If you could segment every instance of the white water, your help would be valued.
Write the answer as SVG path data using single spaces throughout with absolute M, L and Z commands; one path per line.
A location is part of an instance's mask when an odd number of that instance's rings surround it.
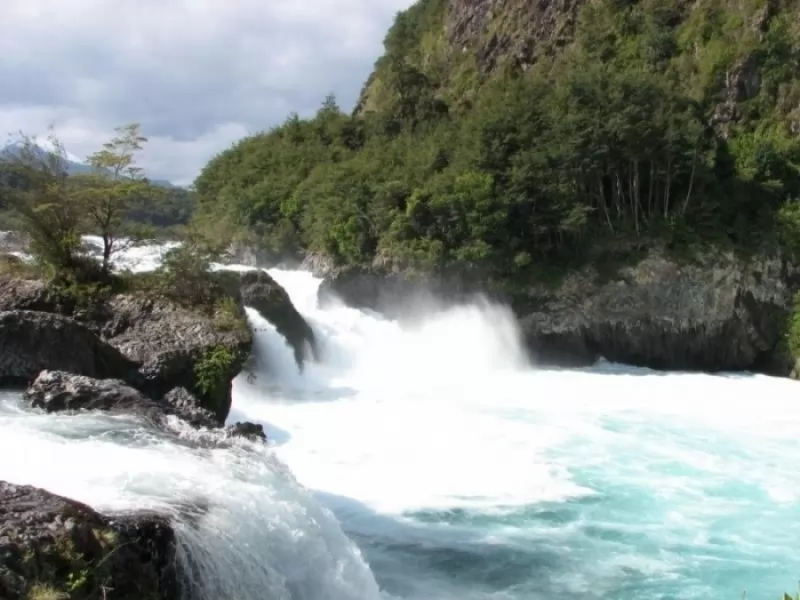
M 536 370 L 525 362 L 510 313 L 488 305 L 439 311 L 406 327 L 342 306 L 319 309 L 316 302 L 317 281 L 306 273 L 271 270 L 318 333 L 324 360 L 298 373 L 290 350 L 273 328 L 251 312 L 261 364 L 256 382 L 237 378 L 231 419 L 263 422 L 271 439 L 269 450 L 242 440 L 229 448 L 197 443 L 198 434 L 183 429 L 180 438 L 149 430 L 134 421 L 100 415 L 61 416 L 34 414 L 9 393 L 0 403 L 0 479 L 36 485 L 84 501 L 103 511 L 154 508 L 175 513 L 181 542 L 193 554 L 194 596 L 206 600 L 363 600 L 392 598 L 413 600 L 622 599 L 690 599 L 741 598 L 776 598 L 800 579 L 800 393 L 795 382 L 764 377 L 661 374 L 609 365 L 583 370 Z M 151 269 L 159 254 L 141 248 L 128 266 Z

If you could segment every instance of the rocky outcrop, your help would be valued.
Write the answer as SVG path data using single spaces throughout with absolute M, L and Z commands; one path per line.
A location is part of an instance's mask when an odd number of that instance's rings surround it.
M 258 441 L 265 442 L 267 441 L 267 437 L 261 424 L 256 424 L 249 422 L 237 422 L 236 424 L 226 427 L 225 430 L 226 434 L 231 437 L 242 437 L 251 441 L 258 442 Z
M 532 357 L 538 364 L 581 365 L 591 364 L 600 358 L 659 369 L 704 370 L 758 370 L 788 375 L 791 366 L 777 354 L 785 329 L 793 288 L 785 262 L 777 258 L 740 259 L 730 254 L 716 253 L 699 256 L 694 262 L 680 262 L 655 249 L 642 261 L 622 269 L 612 279 L 604 281 L 592 267 L 573 272 L 557 286 L 535 285 L 517 286 L 512 293 L 500 293 L 485 281 L 483 289 L 513 307 Z M 382 275 L 370 269 L 349 268 L 335 271 L 320 288 L 322 298 L 335 294 L 351 305 L 386 311 L 386 307 L 408 305 L 408 298 L 418 295 L 420 287 L 400 274 Z M 468 278 L 451 288 L 442 278 L 430 277 L 423 289 L 441 298 L 440 289 L 448 301 L 463 301 L 476 290 L 476 279 Z
M 99 378 L 119 377 L 123 378 L 135 371 L 136 366 L 116 349 L 101 340 L 87 328 L 72 319 L 56 314 L 22 310 L 0 312 L 0 382 L 19 383 L 31 381 L 43 370 L 52 369 Z
M 550 52 L 572 41 L 578 10 L 585 0 L 459 0 L 450 3 L 445 20 L 445 32 L 449 46 L 457 51 L 474 53 L 479 67 L 484 72 L 491 72 L 505 59 L 513 59 L 517 65 L 524 67 L 533 63 L 537 54 Z
M 260 315 L 274 325 L 277 330 L 287 341 L 294 351 L 294 356 L 298 366 L 302 367 L 305 360 L 310 357 L 316 358 L 317 347 L 314 332 L 292 303 L 287 292 L 267 273 L 261 269 L 242 273 L 240 283 L 240 290 L 242 302 L 246 305 L 258 311 Z
M 214 414 L 219 424 L 223 423 L 230 409 L 232 380 L 240 371 L 252 347 L 252 336 L 245 323 L 244 327 L 221 328 L 213 317 L 166 300 L 146 297 L 141 295 L 119 295 L 107 302 L 108 317 L 100 331 L 101 337 L 137 366 L 142 382 L 138 387 L 151 397 L 162 397 L 175 387 L 182 387 L 190 391 L 198 399 L 200 406 Z
M 81 306 L 74 298 L 38 280 L 0 277 L 0 329 L 0 381 L 17 384 L 30 382 L 43 370 L 55 370 L 101 379 L 119 379 L 153 399 L 160 401 L 175 388 L 185 388 L 193 400 L 182 399 L 176 412 L 191 416 L 192 423 L 206 423 L 208 413 L 213 414 L 217 425 L 223 424 L 230 407 L 230 387 L 232 379 L 239 373 L 251 349 L 252 338 L 238 294 L 238 277 L 233 288 L 234 300 L 224 311 L 239 311 L 235 314 L 218 315 L 201 308 L 187 307 L 165 298 L 153 298 L 143 294 L 122 294 Z
M 37 488 L 0 482 L 0 598 L 7 600 L 48 600 L 60 598 L 139 600 L 165 600 L 179 598 L 179 587 L 175 568 L 176 550 L 174 532 L 168 521 L 154 514 L 104 516 L 85 505 Z
M 86 410 L 100 410 L 113 413 L 122 413 L 142 416 L 153 421 L 158 420 L 164 413 L 155 401 L 120 380 L 114 379 L 99 379 L 57 371 L 46 370 L 41 372 L 34 382 L 25 391 L 25 397 L 35 407 L 51 412 Z
M 655 251 L 637 265 L 620 270 L 618 278 L 601 284 L 586 271 L 572 275 L 556 290 L 530 289 L 518 297 L 515 306 L 523 331 L 535 357 L 541 361 L 566 355 L 583 362 L 591 362 L 602 356 L 608 360 L 663 369 L 680 369 L 709 371 L 759 369 L 766 363 L 784 333 L 791 292 L 785 277 L 785 266 L 780 260 L 766 258 L 743 261 L 729 254 L 705 255 L 692 264 L 680 264 Z
M 172 415 L 176 416 L 196 427 L 214 428 L 219 425 L 215 415 L 203 409 L 196 397 L 184 388 L 176 388 L 168 392 L 163 398 L 155 400 L 146 396 L 141 392 L 118 379 L 99 379 L 58 371 L 45 370 L 41 372 L 37 378 L 26 390 L 24 396 L 34 407 L 43 409 L 48 412 L 65 412 L 85 410 L 98 410 L 114 414 L 125 414 L 140 417 L 154 424 L 162 424 L 165 417 Z
M 200 402 L 196 396 L 183 387 L 176 387 L 165 394 L 162 400 L 167 414 L 172 414 L 176 415 L 194 427 L 203 427 L 212 428 L 218 426 L 219 422 L 216 415 L 210 411 L 202 407 Z

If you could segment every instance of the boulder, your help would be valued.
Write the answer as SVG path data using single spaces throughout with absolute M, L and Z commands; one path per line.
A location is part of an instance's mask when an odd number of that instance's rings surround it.
M 762 369 L 783 336 L 791 295 L 781 260 L 765 258 L 743 261 L 730 254 L 702 255 L 693 263 L 680 262 L 652 250 L 645 259 L 621 270 L 612 280 L 603 282 L 588 270 L 573 273 L 557 288 L 530 287 L 517 293 L 515 307 L 524 335 L 538 362 L 564 362 L 565 355 L 574 363 L 590 363 L 601 357 L 611 361 L 659 369 L 717 371 Z
M 106 412 L 139 415 L 153 421 L 159 421 L 165 411 L 157 403 L 123 381 L 115 379 L 99 379 L 58 371 L 45 370 L 41 372 L 37 378 L 26 390 L 24 396 L 35 407 L 51 412 L 86 410 L 101 410 Z
M 219 425 L 216 415 L 210 411 L 203 408 L 196 396 L 183 387 L 175 387 L 164 395 L 163 400 L 167 414 L 174 414 L 195 427 L 214 428 Z
M 25 310 L 62 313 L 59 299 L 53 297 L 43 280 L 4 277 L 0 277 L 0 311 Z
M 226 427 L 225 430 L 226 434 L 232 437 L 242 437 L 250 440 L 251 441 L 261 441 L 266 443 L 267 437 L 261 424 L 256 424 L 249 422 L 237 422 L 236 424 Z
M 70 318 L 55 314 L 32 311 L 17 310 L 0 312 L 0 383 L 26 383 L 34 379 L 42 370 L 51 369 L 99 378 L 127 378 L 135 369 L 135 365 L 112 346 L 104 342 L 88 329 Z
M 104 516 L 83 504 L 34 487 L 0 482 L 0 599 L 13 600 L 72 598 L 134 600 L 179 598 L 179 588 L 176 570 L 176 547 L 174 531 L 167 520 L 152 514 L 135 514 L 120 516 Z
M 313 330 L 293 305 L 288 294 L 267 272 L 260 270 L 244 272 L 240 279 L 240 290 L 242 301 L 245 305 L 254 309 L 265 319 L 274 325 L 279 333 L 285 338 L 294 351 L 294 358 L 301 369 L 304 363 L 310 356 L 316 359 L 317 347 Z
M 135 386 L 151 397 L 160 398 L 175 388 L 186 388 L 196 397 L 201 407 L 214 415 L 217 423 L 222 425 L 230 409 L 232 380 L 240 371 L 252 347 L 252 334 L 242 319 L 243 327 L 222 327 L 213 316 L 183 306 L 168 300 L 137 295 L 118 295 L 109 300 L 106 307 L 109 317 L 100 329 L 104 340 L 137 366 L 143 383 Z

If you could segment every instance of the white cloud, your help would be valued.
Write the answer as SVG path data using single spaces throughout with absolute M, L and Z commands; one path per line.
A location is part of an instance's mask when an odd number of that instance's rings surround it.
M 314 111 L 328 92 L 335 92 L 343 108 L 350 109 L 382 48 L 381 42 L 396 12 L 410 5 L 413 0 L 131 0 L 0 0 L 0 131 L 42 134 L 51 122 L 70 153 L 85 157 L 111 136 L 114 126 L 139 120 L 150 139 L 141 162 L 151 177 L 168 178 L 181 184 L 190 182 L 209 158 L 243 136 L 280 123 L 292 110 L 304 115 Z

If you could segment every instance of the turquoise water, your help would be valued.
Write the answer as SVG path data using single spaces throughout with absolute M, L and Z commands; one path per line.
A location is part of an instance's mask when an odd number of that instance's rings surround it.
M 486 304 L 432 312 L 412 324 L 395 324 L 377 316 L 339 306 L 320 308 L 315 301 L 319 281 L 304 272 L 272 271 L 317 332 L 324 359 L 299 373 L 281 336 L 251 312 L 257 331 L 257 379 L 236 378 L 231 419 L 263 422 L 271 441 L 268 449 L 243 441 L 230 445 L 175 425 L 174 432 L 155 431 L 131 419 L 94 415 L 46 415 L 31 410 L 15 395 L 0 395 L 0 479 L 38 485 L 106 510 L 151 509 L 173 513 L 194 585 L 190 600 L 558 600 L 700 600 L 775 599 L 796 588 L 800 573 L 800 383 L 766 377 L 663 374 L 611 364 L 583 370 L 544 370 L 528 363 L 509 311 Z
M 437 314 L 410 328 L 342 307 L 320 309 L 315 305 L 314 280 L 305 274 L 273 271 L 317 330 L 325 333 L 326 364 L 309 367 L 303 377 L 273 375 L 266 387 L 236 383 L 236 409 L 274 432 L 275 452 L 337 517 L 346 533 L 360 546 L 383 592 L 397 598 L 442 600 L 601 599 L 713 599 L 774 598 L 795 590 L 800 573 L 800 383 L 760 376 L 659 373 L 610 364 L 582 370 L 539 370 L 523 361 L 511 335 L 514 325 L 507 313 L 483 306 Z M 285 374 L 280 337 L 262 338 L 263 353 Z

